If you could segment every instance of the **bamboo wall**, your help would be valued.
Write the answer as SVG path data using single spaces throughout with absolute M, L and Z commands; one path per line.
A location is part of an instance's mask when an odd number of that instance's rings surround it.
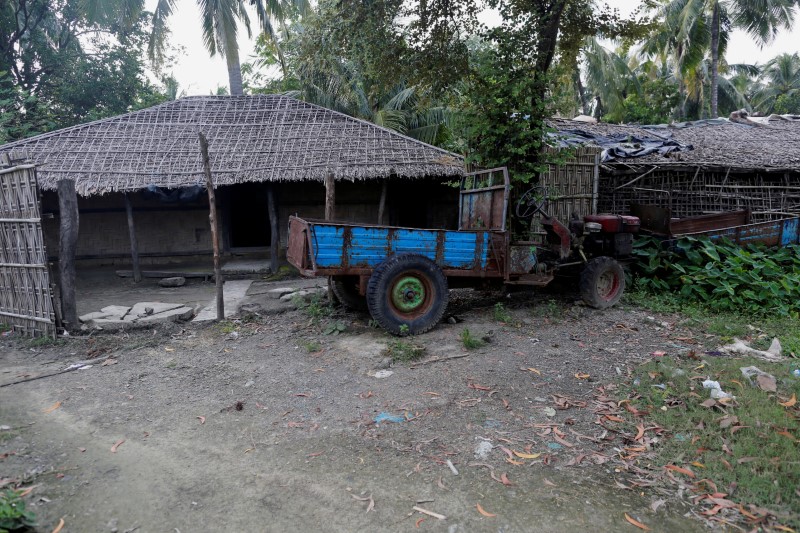
M 0 322 L 10 326 L 13 330 L 28 336 L 55 335 L 55 317 L 53 303 L 53 292 L 50 283 L 47 258 L 41 224 L 39 196 L 34 165 L 11 166 L 7 158 L 0 164 Z
M 750 209 L 753 223 L 780 219 L 800 215 L 800 173 L 737 172 L 729 170 L 679 169 L 649 169 L 645 167 L 634 173 L 601 175 L 599 209 L 604 212 L 627 213 L 631 203 L 654 205 L 671 209 L 673 216 L 678 218 L 729 211 Z

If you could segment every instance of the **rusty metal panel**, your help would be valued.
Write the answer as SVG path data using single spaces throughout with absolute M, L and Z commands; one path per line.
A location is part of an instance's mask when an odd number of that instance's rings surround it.
M 289 224 L 289 236 L 287 250 L 287 261 L 301 271 L 308 270 L 310 266 L 308 259 L 308 224 L 303 220 L 296 217 L 290 217 Z
M 520 245 L 516 243 L 509 247 L 509 275 L 516 275 L 527 274 L 533 271 L 537 263 L 537 257 L 535 245 L 531 243 L 527 245 Z
M 462 181 L 459 204 L 459 230 L 505 230 L 505 226 L 507 214 L 507 205 L 510 188 L 508 172 L 506 168 L 498 168 L 468 174 Z
M 688 217 L 671 221 L 670 226 L 671 233 L 675 235 L 679 234 L 718 230 L 738 226 L 747 225 L 750 220 L 750 214 L 748 210 L 735 211 L 715 214 Z
M 726 238 L 739 245 L 758 244 L 769 246 L 782 246 L 800 243 L 800 236 L 798 232 L 798 224 L 800 218 L 794 218 L 782 220 L 758 223 L 702 232 L 688 233 L 680 236 L 706 236 L 714 240 L 721 238 Z

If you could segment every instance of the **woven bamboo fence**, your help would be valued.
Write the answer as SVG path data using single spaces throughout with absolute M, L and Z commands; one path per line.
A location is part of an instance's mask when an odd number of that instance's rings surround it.
M 767 173 L 763 172 L 745 172 L 727 169 L 705 169 L 700 167 L 692 169 L 669 169 L 641 167 L 637 175 L 627 174 L 603 175 L 600 184 L 600 210 L 606 212 L 627 213 L 631 203 L 654 205 L 670 209 L 673 216 L 678 218 L 729 211 L 749 209 L 751 213 L 751 221 L 755 223 L 781 219 L 800 215 L 800 172 Z
M 580 216 L 597 213 L 598 187 L 598 172 L 601 149 L 592 147 L 577 148 L 573 155 L 560 164 L 550 164 L 547 171 L 541 175 L 539 184 L 548 190 L 548 214 L 565 222 L 575 213 Z M 558 149 L 546 148 L 546 152 L 553 155 L 561 153 Z
M 12 166 L 8 158 L 4 157 L 0 164 L 0 321 L 15 331 L 27 336 L 55 336 L 56 330 L 52 288 L 50 282 L 41 221 L 39 196 L 34 165 L 20 165 Z

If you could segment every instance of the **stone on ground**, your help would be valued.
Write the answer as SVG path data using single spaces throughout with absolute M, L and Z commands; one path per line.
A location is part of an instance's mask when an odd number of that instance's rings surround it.
M 159 281 L 159 286 L 167 288 L 176 287 L 180 287 L 186 284 L 186 279 L 183 277 L 177 276 L 179 277 L 172 277 L 164 278 Z

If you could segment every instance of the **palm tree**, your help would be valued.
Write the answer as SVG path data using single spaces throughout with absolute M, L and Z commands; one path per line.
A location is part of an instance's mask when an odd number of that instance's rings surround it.
M 656 50 L 660 42 L 662 49 L 679 58 L 678 65 L 683 73 L 696 67 L 706 54 L 710 53 L 710 113 L 713 118 L 718 116 L 719 91 L 721 59 L 724 55 L 731 28 L 738 28 L 745 31 L 760 45 L 769 44 L 781 29 L 790 29 L 794 22 L 794 9 L 799 0 L 707 0 L 665 0 L 657 13 L 664 17 L 664 25 L 651 40 L 650 53 Z
M 778 98 L 783 95 L 790 97 L 800 92 L 800 55 L 784 53 L 777 56 L 763 66 L 761 80 L 763 84 L 762 89 L 756 93 L 755 100 L 757 108 L 766 114 L 772 113 Z
M 288 17 L 305 14 L 311 10 L 310 0 L 196 0 L 201 13 L 203 42 L 212 57 L 218 53 L 225 58 L 229 77 L 229 86 L 231 95 L 243 95 L 241 68 L 237 39 L 239 31 L 239 23 L 243 23 L 249 36 L 251 36 L 250 20 L 247 11 L 248 6 L 255 9 L 260 25 L 260 29 L 272 42 L 277 42 L 277 35 L 273 20 L 283 29 Z M 114 17 L 122 23 L 129 24 L 140 16 L 144 11 L 144 0 L 85 0 L 86 9 L 90 19 Z M 149 46 L 149 54 L 151 59 L 157 64 L 162 60 L 165 40 L 168 33 L 167 20 L 173 13 L 177 0 L 158 0 L 152 19 L 152 31 Z

